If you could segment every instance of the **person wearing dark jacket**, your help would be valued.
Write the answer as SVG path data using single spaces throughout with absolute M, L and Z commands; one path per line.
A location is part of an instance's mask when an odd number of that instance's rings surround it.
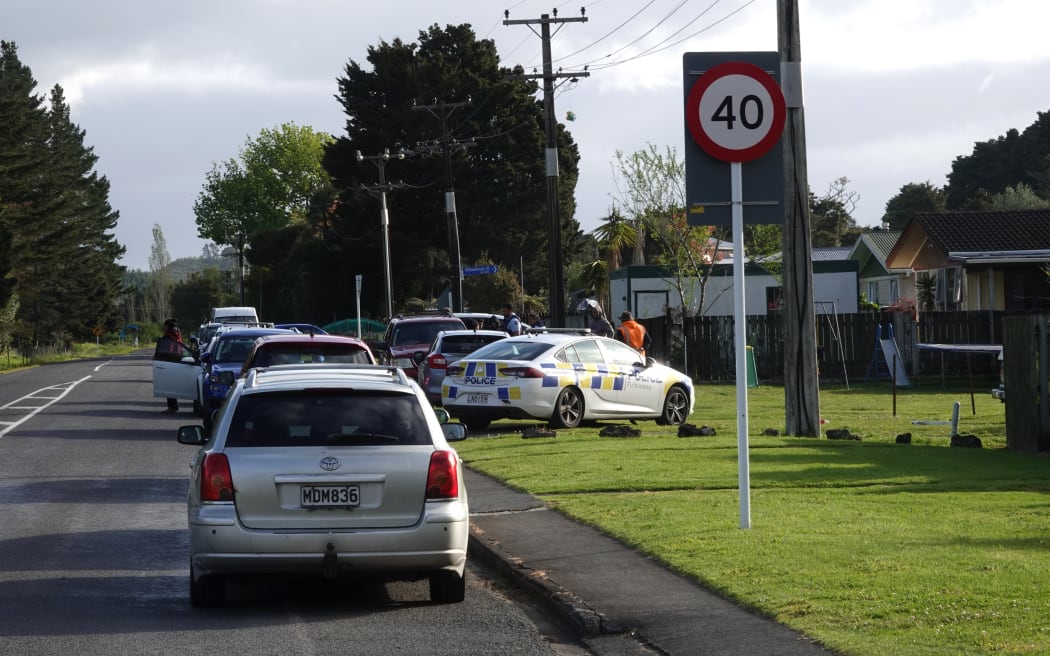
M 614 330 L 612 325 L 606 317 L 600 305 L 594 304 L 590 306 L 591 320 L 589 326 L 591 333 L 606 337 L 614 337 Z
M 165 320 L 164 325 L 164 333 L 158 340 L 153 359 L 176 362 L 181 359 L 184 348 L 181 333 L 174 318 Z M 174 398 L 167 398 L 167 407 L 163 412 L 173 414 L 178 412 L 178 400 Z

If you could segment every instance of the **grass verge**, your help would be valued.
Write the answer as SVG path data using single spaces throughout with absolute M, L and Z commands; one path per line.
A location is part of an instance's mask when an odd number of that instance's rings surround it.
M 716 436 L 679 438 L 676 429 L 639 421 L 640 438 L 600 438 L 600 425 L 558 432 L 556 438 L 520 438 L 525 422 L 499 422 L 490 433 L 456 444 L 469 466 L 540 497 L 565 514 L 598 527 L 725 596 L 796 629 L 843 654 L 862 656 L 910 654 L 1050 654 L 1050 462 L 1044 457 L 1006 451 L 1003 406 L 985 391 L 946 388 L 939 382 L 900 390 L 895 401 L 887 384 L 821 390 L 820 405 L 826 428 L 846 429 L 857 441 L 761 435 L 784 424 L 784 388 L 765 386 L 748 390 L 751 529 L 741 529 L 735 386 L 698 387 L 698 402 L 690 423 L 714 427 Z M 960 402 L 958 432 L 979 436 L 985 448 L 949 448 L 953 404 Z M 897 435 L 911 432 L 912 444 L 896 444 Z

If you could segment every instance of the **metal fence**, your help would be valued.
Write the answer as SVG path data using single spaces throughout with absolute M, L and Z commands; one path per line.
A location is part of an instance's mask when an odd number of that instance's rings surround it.
M 856 382 L 889 377 L 889 367 L 878 340 L 892 336 L 909 377 L 970 377 L 976 380 L 998 381 L 999 363 L 996 355 L 935 352 L 918 348 L 918 344 L 1002 344 L 1001 318 L 1012 312 L 925 312 L 916 319 L 907 313 L 869 312 L 853 314 L 817 314 L 816 333 L 819 371 L 822 379 L 834 382 Z M 656 359 L 688 373 L 698 382 L 727 382 L 735 379 L 734 320 L 731 316 L 713 317 L 655 318 L 641 320 L 655 340 L 651 353 Z M 782 314 L 747 316 L 746 341 L 754 352 L 757 378 L 760 382 L 781 383 L 784 378 L 784 328 Z

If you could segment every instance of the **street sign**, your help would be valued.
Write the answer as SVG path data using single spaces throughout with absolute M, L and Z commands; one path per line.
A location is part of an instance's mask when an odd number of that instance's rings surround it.
M 742 169 L 744 218 L 746 224 L 783 224 L 784 174 L 781 140 L 770 135 L 780 135 L 783 123 L 777 128 L 775 112 L 767 111 L 766 97 L 771 107 L 784 97 L 779 91 L 780 57 L 779 52 L 688 52 L 683 54 L 684 155 L 686 170 L 687 222 L 693 226 L 731 226 L 731 173 L 727 161 L 706 152 L 695 137 L 693 127 L 711 144 L 712 150 L 733 158 L 758 153 L 757 143 L 770 146 L 765 154 L 745 162 Z M 762 77 L 749 68 L 751 81 L 726 79 L 726 75 L 707 77 L 721 65 L 734 62 L 750 64 L 762 71 Z M 700 95 L 716 104 L 707 114 L 704 129 L 700 125 Z M 730 138 L 730 117 L 733 125 L 735 140 Z M 769 89 L 763 82 L 772 84 L 777 93 Z M 761 106 L 762 116 L 759 121 L 758 111 Z
M 464 267 L 462 270 L 462 276 L 489 274 L 495 274 L 497 271 L 497 265 L 482 265 L 480 266 Z
M 686 121 L 694 140 L 710 156 L 725 162 L 745 162 L 754 160 L 768 153 L 781 136 L 786 118 L 786 107 L 782 92 L 773 77 L 757 66 L 748 62 L 733 61 L 717 65 L 703 73 L 690 90 L 686 104 Z

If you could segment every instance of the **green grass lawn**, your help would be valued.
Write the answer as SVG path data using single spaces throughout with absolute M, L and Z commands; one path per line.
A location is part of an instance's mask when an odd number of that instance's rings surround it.
M 750 495 L 750 528 L 742 529 L 739 488 L 736 391 L 734 386 L 701 386 L 691 423 L 714 427 L 716 436 L 678 438 L 676 429 L 643 421 L 639 438 L 599 437 L 601 425 L 557 432 L 557 438 L 521 438 L 527 422 L 498 422 L 488 432 L 456 445 L 469 466 L 540 497 L 561 512 L 602 529 L 737 602 L 777 619 L 845 655 L 1050 654 L 1050 459 L 1005 450 L 1004 407 L 983 387 L 974 391 L 972 406 L 969 388 L 947 389 L 938 381 L 898 390 L 896 404 L 888 383 L 822 389 L 819 400 L 825 429 L 847 429 L 859 441 L 762 435 L 766 428 L 784 430 L 784 395 L 782 387 L 761 386 L 748 392 Z M 949 448 L 952 403 L 960 402 L 959 433 L 978 435 L 985 448 Z M 897 434 L 912 433 L 912 444 L 895 444 Z

